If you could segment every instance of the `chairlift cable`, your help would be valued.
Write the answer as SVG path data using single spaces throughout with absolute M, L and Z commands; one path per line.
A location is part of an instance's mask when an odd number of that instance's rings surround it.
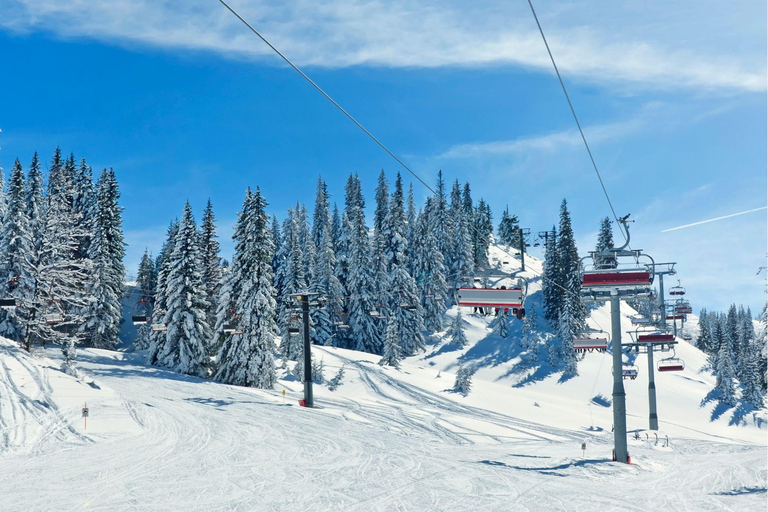
M 528 0 L 529 5 L 546 48 L 563 91 L 589 156 L 591 162 L 603 191 L 612 213 L 620 228 L 621 224 L 612 203 L 594 158 L 572 103 L 568 94 L 562 78 L 553 56 L 534 8 L 532 4 L 532 0 Z M 622 228 L 622 235 L 626 241 L 627 237 Z
M 412 170 L 369 131 L 338 103 L 296 65 L 281 52 L 227 3 L 223 0 L 219 0 L 221 4 L 225 6 L 232 13 L 279 56 L 308 82 L 350 120 L 406 170 L 434 194 L 436 192 L 418 175 Z
M 337 102 L 267 39 L 224 0 L 218 0 L 225 7 L 291 67 L 369 137 L 407 171 L 431 192 L 437 194 L 434 189 L 399 158 Z M 537 17 L 531 1 L 528 1 L 561 85 L 594 168 L 615 219 L 619 223 L 618 218 L 604 184 L 570 99 Z M 567 293 L 571 293 L 570 290 L 534 271 L 529 271 L 547 280 Z M 501 251 L 511 257 L 514 257 L 502 248 Z M 475 226 L 469 225 L 471 229 L 476 230 Z M 626 240 L 626 235 L 622 230 L 622 234 Z

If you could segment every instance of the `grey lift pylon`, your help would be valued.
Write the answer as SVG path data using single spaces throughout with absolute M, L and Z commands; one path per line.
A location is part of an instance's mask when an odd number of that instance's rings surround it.
M 590 252 L 589 256 L 581 259 L 581 297 L 588 301 L 609 301 L 611 305 L 613 368 L 614 383 L 613 389 L 614 445 L 614 460 L 622 462 L 630 462 L 627 448 L 626 397 L 623 383 L 622 366 L 621 320 L 620 304 L 622 299 L 629 300 L 648 297 L 652 292 L 651 286 L 654 278 L 654 260 L 640 250 L 625 249 L 629 246 L 629 232 L 627 224 L 628 215 L 618 220 L 626 235 L 626 242 L 622 247 Z M 591 268 L 586 268 L 585 263 L 587 259 L 591 260 Z M 648 263 L 641 262 L 644 258 Z
M 659 430 L 656 394 L 655 377 L 655 370 L 653 358 L 653 350 L 650 346 L 647 353 L 648 361 L 648 376 L 649 380 L 648 389 L 649 411 L 649 430 Z M 676 263 L 654 263 L 654 274 L 659 277 L 659 298 L 660 326 L 662 331 L 666 331 L 666 314 L 664 284 L 663 279 L 664 275 L 675 275 L 676 271 L 674 267 Z

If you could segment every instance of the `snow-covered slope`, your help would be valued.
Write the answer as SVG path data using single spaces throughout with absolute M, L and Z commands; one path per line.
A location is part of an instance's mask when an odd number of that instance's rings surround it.
M 647 391 L 645 356 L 639 356 L 640 378 L 626 383 L 629 430 L 638 430 L 639 440 L 630 435 L 631 466 L 609 462 L 612 438 L 610 355 L 590 353 L 579 364 L 579 376 L 566 381 L 545 365 L 523 370 L 516 340 L 520 323 L 515 321 L 509 340 L 490 334 L 486 317 L 466 315 L 469 346 L 457 351 L 437 335 L 424 353 L 405 360 L 399 369 L 379 367 L 377 356 L 340 349 L 313 347 L 315 358 L 324 362 L 328 379 L 343 365 L 346 376 L 337 391 L 315 386 L 316 409 L 297 407 L 303 385 L 285 372 L 274 391 L 247 389 L 202 380 L 144 365 L 143 355 L 89 349 L 79 351 L 81 381 L 59 372 L 60 352 L 55 346 L 30 357 L 9 341 L 0 339 L 1 510 L 524 510 L 766 510 L 766 411 L 748 413 L 731 426 L 735 414 L 702 402 L 713 385 L 712 376 L 699 371 L 706 359 L 696 348 L 682 342 L 676 354 L 687 361 L 684 373 L 657 375 L 661 439 L 647 438 Z M 450 391 L 458 361 L 478 366 L 468 397 Z M 593 312 L 592 325 L 609 326 L 607 309 Z M 86 400 L 91 411 L 86 430 L 79 411 Z M 493 256 L 513 267 L 518 263 L 494 249 Z M 532 302 L 535 308 L 538 283 L 530 273 Z M 527 258 L 525 263 L 540 272 L 540 262 Z M 588 443 L 584 458 L 580 443 Z

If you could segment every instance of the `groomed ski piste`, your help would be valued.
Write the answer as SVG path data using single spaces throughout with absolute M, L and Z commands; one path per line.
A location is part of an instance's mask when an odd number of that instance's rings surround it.
M 583 510 L 756 510 L 766 510 L 766 411 L 722 407 L 708 395 L 716 381 L 704 368 L 706 355 L 681 340 L 675 354 L 686 362 L 684 372 L 656 374 L 660 431 L 648 431 L 647 364 L 644 355 L 637 357 L 638 379 L 625 381 L 631 465 L 612 462 L 611 353 L 587 353 L 578 364 L 579 376 L 563 381 L 562 373 L 540 363 L 529 368 L 521 364 L 519 341 L 521 321 L 512 321 L 508 340 L 491 333 L 488 318 L 463 310 L 469 344 L 463 348 L 452 346 L 444 332 L 430 340 L 425 352 L 405 360 L 398 369 L 378 366 L 379 356 L 313 345 L 314 358 L 323 361 L 327 380 L 343 366 L 346 376 L 335 392 L 316 384 L 314 410 L 298 406 L 303 384 L 282 369 L 275 390 L 264 391 L 211 382 L 146 365 L 144 354 L 81 348 L 78 352 L 79 379 L 62 373 L 60 347 L 37 348 L 30 356 L 10 340 L 0 339 L 0 509 L 5 511 L 48 510 L 437 510 L 519 510 L 524 511 Z M 477 368 L 468 396 L 451 391 L 459 362 Z M 610 318 L 606 305 L 591 312 L 590 326 L 608 330 Z M 529 307 L 540 309 L 540 283 L 534 272 L 523 273 L 531 281 Z M 492 246 L 490 260 L 511 271 L 520 264 Z M 633 329 L 628 318 L 634 311 L 622 304 L 624 332 Z M 541 261 L 526 256 L 526 266 L 540 274 Z M 86 428 L 80 411 L 86 401 L 89 409 Z M 455 306 L 447 312 L 446 327 L 457 313 Z M 542 346 L 539 361 L 546 361 L 546 349 Z

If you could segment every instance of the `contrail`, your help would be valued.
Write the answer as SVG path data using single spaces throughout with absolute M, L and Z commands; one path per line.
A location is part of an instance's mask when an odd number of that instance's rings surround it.
M 727 215 L 715 218 L 697 222 L 677 227 L 666 229 L 661 231 L 662 233 L 681 229 L 721 220 L 745 214 L 758 211 L 767 209 L 768 206 L 765 206 L 757 208 L 737 213 Z

